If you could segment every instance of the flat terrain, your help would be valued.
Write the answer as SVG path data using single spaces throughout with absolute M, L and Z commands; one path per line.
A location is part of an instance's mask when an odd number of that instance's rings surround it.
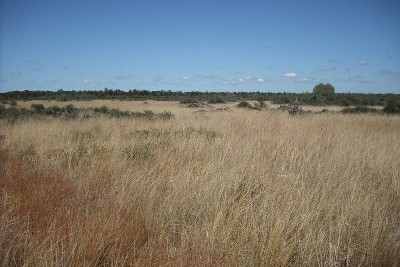
M 73 119 L 49 118 L 9 122 L 0 120 L 0 265 L 5 266 L 398 266 L 400 262 L 400 116 L 368 115 L 346 115 L 338 113 L 310 114 L 302 116 L 289 116 L 285 111 L 252 111 L 235 108 L 236 103 L 221 104 L 214 107 L 229 106 L 233 111 L 214 112 L 209 108 L 188 108 L 173 102 L 86 101 L 61 103 L 83 108 L 105 106 L 132 111 L 152 110 L 157 113 L 167 110 L 176 115 L 171 120 L 95 117 Z M 58 102 L 18 102 L 19 107 L 29 107 L 33 103 L 42 103 L 47 106 L 62 104 Z M 311 107 L 316 111 L 323 108 Z

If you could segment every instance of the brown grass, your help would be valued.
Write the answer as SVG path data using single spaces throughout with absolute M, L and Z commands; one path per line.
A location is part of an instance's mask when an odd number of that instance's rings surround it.
M 223 113 L 196 113 L 175 103 L 163 103 L 159 110 L 170 110 L 177 116 L 171 121 L 93 118 L 88 120 L 64 120 L 22 121 L 12 125 L 0 121 L 1 150 L 0 158 L 0 265 L 9 266 L 263 266 L 397 266 L 400 259 L 400 117 L 330 114 L 289 117 L 286 113 L 235 111 Z M 159 103 L 150 101 L 144 108 L 154 110 Z

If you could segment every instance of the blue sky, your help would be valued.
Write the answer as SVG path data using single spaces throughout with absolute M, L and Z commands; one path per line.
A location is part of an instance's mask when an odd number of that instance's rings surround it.
M 61 89 L 91 90 L 109 88 L 126 90 L 133 89 L 166 90 L 303 92 L 312 91 L 314 84 L 330 82 L 335 86 L 337 92 L 400 93 L 400 0 L 277 1 L 217 1 L 173 1 L 149 1 L 21 0 L 0 0 L 0 91 L 21 90 L 54 90 Z

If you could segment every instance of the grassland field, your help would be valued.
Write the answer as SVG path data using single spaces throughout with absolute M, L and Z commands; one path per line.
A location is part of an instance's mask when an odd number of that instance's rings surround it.
M 81 108 L 104 106 L 132 111 L 151 110 L 155 112 L 170 111 L 174 116 L 171 120 L 122 118 L 109 118 L 105 116 L 72 119 L 52 118 L 19 120 L 13 123 L 0 119 L 0 266 L 400 266 L 400 117 L 374 114 L 342 114 L 337 112 L 290 117 L 287 112 L 271 111 L 252 111 L 235 108 L 237 103 L 218 104 L 213 107 L 231 107 L 231 112 L 213 112 L 208 108 L 187 108 L 175 102 L 94 100 L 63 102 Z M 46 106 L 61 105 L 60 102 L 42 101 L 18 102 L 18 107 L 29 108 L 32 103 L 41 103 Z M 321 107 L 305 106 L 305 110 L 320 111 Z M 327 107 L 332 111 L 339 111 L 342 107 Z

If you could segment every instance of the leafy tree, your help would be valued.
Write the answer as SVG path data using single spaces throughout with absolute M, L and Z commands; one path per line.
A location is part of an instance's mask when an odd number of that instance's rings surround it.
M 313 93 L 318 100 L 327 100 L 332 101 L 334 100 L 335 92 L 335 88 L 329 83 L 326 84 L 320 83 L 313 88 Z

